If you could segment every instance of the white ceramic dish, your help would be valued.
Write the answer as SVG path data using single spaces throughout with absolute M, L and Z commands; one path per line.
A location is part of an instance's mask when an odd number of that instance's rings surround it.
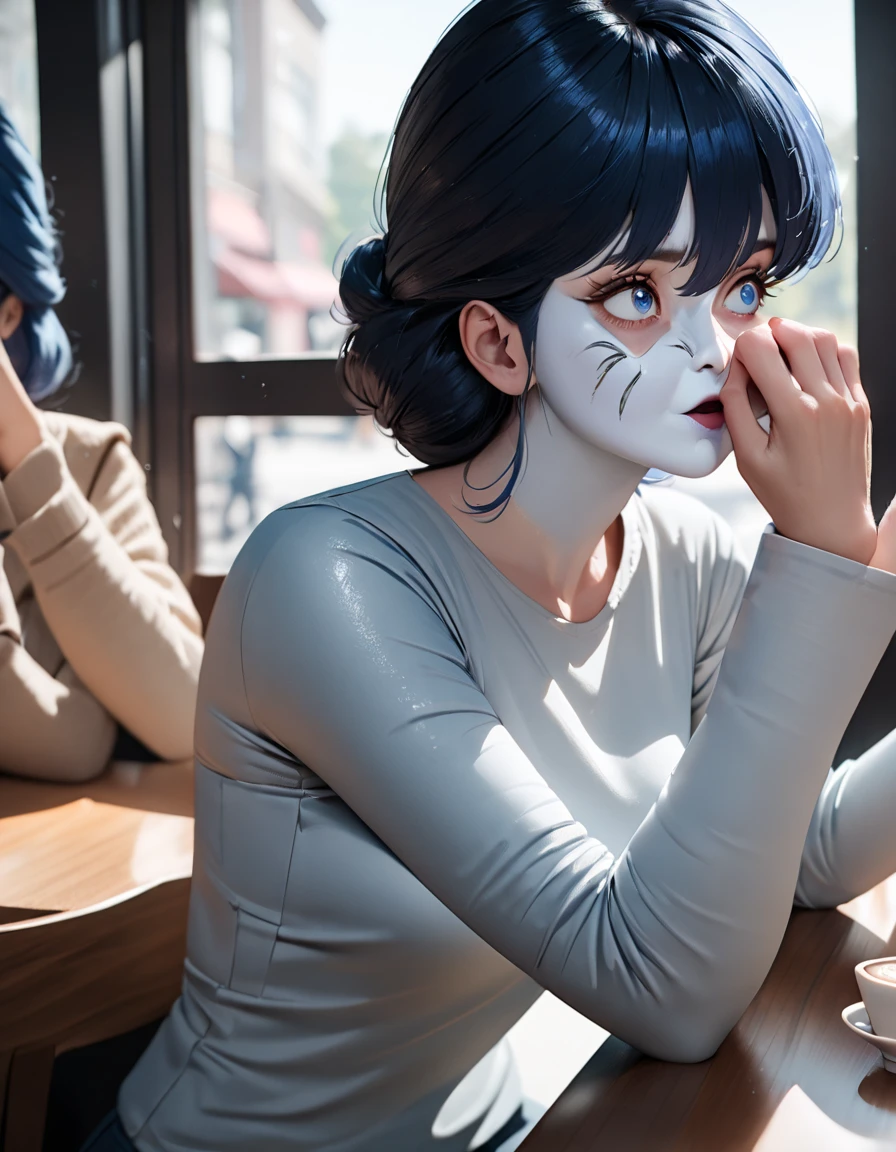
M 896 1039 L 877 1036 L 872 1029 L 864 1003 L 860 1001 L 845 1008 L 842 1013 L 842 1019 L 850 1029 L 869 1043 L 880 1050 L 884 1061 L 884 1066 L 889 1072 L 896 1073 Z

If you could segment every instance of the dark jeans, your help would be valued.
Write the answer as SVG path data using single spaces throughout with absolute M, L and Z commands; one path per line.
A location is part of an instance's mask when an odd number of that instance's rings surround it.
M 76 1152 L 115 1106 L 120 1086 L 147 1047 L 161 1021 L 157 1021 L 131 1032 L 82 1048 L 63 1053 L 55 1060 L 47 1110 L 47 1121 L 41 1152 Z
M 117 1112 L 111 1112 L 82 1147 L 81 1152 L 136 1152 L 136 1148 L 127 1135 L 121 1125 Z
M 81 1152 L 138 1152 L 124 1131 L 115 1111 L 107 1117 L 82 1148 Z M 502 1147 L 509 1138 L 528 1126 L 522 1106 L 495 1135 L 485 1144 L 480 1146 L 475 1152 L 502 1152 Z

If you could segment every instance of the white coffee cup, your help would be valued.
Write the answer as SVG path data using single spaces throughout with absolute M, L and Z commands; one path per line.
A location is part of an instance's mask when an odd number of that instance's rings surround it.
M 867 960 L 857 965 L 855 971 L 860 992 L 872 1027 L 876 1035 L 886 1038 L 896 1038 L 896 956 Z

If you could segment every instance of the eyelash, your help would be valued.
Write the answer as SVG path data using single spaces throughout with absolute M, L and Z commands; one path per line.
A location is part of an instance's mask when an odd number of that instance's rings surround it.
M 659 292 L 649 276 L 629 275 L 608 283 L 583 301 L 589 304 L 601 304 L 606 300 L 628 288 L 633 289 L 641 285 L 649 289 L 658 303 Z M 738 288 L 749 282 L 755 282 L 760 297 L 757 313 L 770 295 L 769 286 L 772 281 L 768 274 L 760 268 L 752 268 L 729 288 L 726 297 Z M 644 327 L 659 319 L 661 314 L 641 320 L 628 320 L 608 314 L 614 325 L 624 329 Z

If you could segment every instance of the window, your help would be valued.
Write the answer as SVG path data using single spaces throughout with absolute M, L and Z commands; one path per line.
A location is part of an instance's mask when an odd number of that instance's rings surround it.
M 461 8 L 456 0 L 438 0 L 424 7 L 402 0 L 388 8 L 353 0 L 198 0 L 192 62 L 200 96 L 191 129 L 194 170 L 192 243 L 195 358 L 207 364 L 245 363 L 253 369 L 238 373 L 243 393 L 270 388 L 265 374 L 286 357 L 296 361 L 296 381 L 302 368 L 325 367 L 331 402 L 341 412 L 331 370 L 321 363 L 334 357 L 345 331 L 330 314 L 338 288 L 333 266 L 347 237 L 372 233 L 374 191 L 394 119 L 404 95 L 442 30 Z M 292 415 L 243 414 L 235 394 L 232 411 L 198 418 L 193 434 L 196 465 L 196 558 L 200 569 L 225 569 L 259 518 L 281 503 L 333 486 L 416 465 L 366 419 L 350 415 L 302 415 L 302 401 L 296 393 Z M 384 36 L 384 18 L 395 23 L 394 40 Z
M 339 482 L 359 479 L 357 461 L 363 458 L 372 474 L 410 465 L 384 437 L 356 437 L 357 420 L 336 394 L 330 364 L 344 332 L 331 315 L 340 248 L 379 228 L 373 217 L 374 193 L 393 124 L 404 95 L 438 37 L 464 6 L 460 0 L 388 0 L 193 0 L 188 55 L 190 78 L 192 204 L 189 242 L 193 348 L 184 365 L 188 419 L 184 460 L 196 457 L 198 505 L 184 510 L 184 552 L 206 565 L 226 565 L 258 518 L 278 503 Z M 839 169 L 845 204 L 844 234 L 838 254 L 771 302 L 769 309 L 834 330 L 844 340 L 856 342 L 856 118 L 852 0 L 732 0 L 737 9 L 769 39 L 820 113 Z M 741 480 L 732 459 L 711 478 L 673 481 L 728 517 L 749 555 L 767 518 Z M 224 418 L 246 416 L 255 438 L 250 466 L 256 484 L 253 502 L 233 494 Z M 292 417 L 349 420 L 339 438 L 329 424 L 296 426 Z M 319 481 L 305 465 L 314 460 Z M 220 510 L 230 506 L 226 529 Z
M 31 154 L 40 161 L 40 131 L 38 97 L 37 49 L 33 0 L 5 0 L 0 7 L 0 96 Z

